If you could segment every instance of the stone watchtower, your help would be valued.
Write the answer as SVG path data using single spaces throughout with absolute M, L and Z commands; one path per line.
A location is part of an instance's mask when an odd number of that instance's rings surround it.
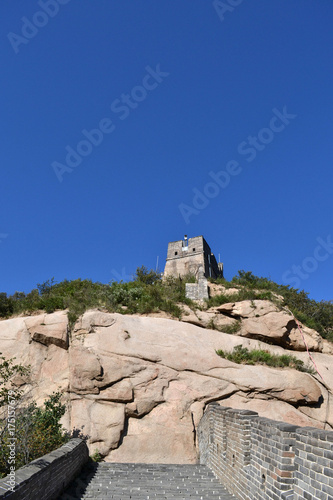
M 183 240 L 168 243 L 168 250 L 165 269 L 164 273 L 164 277 L 171 276 L 185 276 L 190 274 L 196 276 L 197 283 L 186 283 L 186 297 L 195 300 L 202 301 L 209 298 L 209 290 L 207 278 L 212 278 L 223 277 L 223 264 L 217 262 L 215 257 L 203 236 L 194 237 L 189 239 L 185 236 Z
M 165 269 L 164 276 L 184 276 L 190 274 L 196 275 L 197 279 L 200 268 L 205 278 L 212 278 L 223 277 L 223 264 L 217 262 L 215 257 L 203 236 L 199 236 L 188 239 L 186 234 L 183 240 L 168 243 L 168 250 Z

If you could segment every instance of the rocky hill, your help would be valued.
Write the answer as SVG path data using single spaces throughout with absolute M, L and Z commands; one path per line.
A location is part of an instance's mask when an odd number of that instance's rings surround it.
M 236 303 L 232 302 L 208 309 L 191 309 L 183 303 L 181 319 L 173 319 L 164 312 L 145 315 L 132 315 L 90 310 L 85 312 L 70 330 L 66 311 L 8 319 L 0 322 L 0 349 L 5 357 L 16 357 L 16 362 L 31 366 L 30 378 L 26 380 L 18 376 L 14 382 L 39 404 L 53 391 L 61 390 L 69 408 L 63 422 L 68 429 L 76 429 L 88 436 L 91 454 L 97 450 L 109 461 L 125 462 L 182 463 L 195 463 L 197 459 L 196 430 L 206 404 L 212 401 L 219 401 L 225 406 L 255 410 L 262 416 L 300 425 L 331 429 L 333 425 L 333 400 L 330 392 L 333 386 L 332 345 L 311 328 L 301 327 L 321 376 L 298 371 L 290 368 L 271 368 L 267 366 L 237 364 L 217 355 L 216 350 L 230 351 L 239 344 L 249 349 L 260 348 L 275 354 L 292 354 L 308 365 L 309 359 L 299 328 L 293 316 L 269 300 L 244 300 Z

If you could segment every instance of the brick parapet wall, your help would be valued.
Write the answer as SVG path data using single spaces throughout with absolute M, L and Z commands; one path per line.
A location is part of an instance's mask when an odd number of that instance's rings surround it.
M 228 490 L 241 500 L 271 500 L 331 500 L 333 496 L 333 432 L 310 428 L 301 428 L 296 426 L 259 417 L 257 413 L 243 410 L 235 410 L 219 406 L 217 403 L 211 403 L 207 408 L 198 428 L 198 436 L 200 456 L 200 462 L 209 466 Z
M 89 459 L 88 449 L 86 444 L 82 439 L 74 438 L 58 449 L 46 455 L 15 471 L 15 487 L 13 492 L 10 488 L 13 484 L 11 482 L 12 478 L 8 476 L 0 480 L 0 500 L 52 500 L 57 498 L 67 487 L 79 473 L 83 466 Z
M 294 472 L 295 468 L 294 464 L 296 440 L 296 428 L 298 427 L 264 418 L 257 418 L 252 421 L 251 438 L 251 456 L 250 485 L 252 492 L 256 492 L 258 500 L 264 500 L 267 498 L 281 498 L 281 493 L 292 492 L 294 481 Z
M 329 500 L 333 499 L 333 432 L 316 429 L 307 427 L 297 429 L 296 434 L 297 444 L 295 452 L 295 495 L 293 500 Z

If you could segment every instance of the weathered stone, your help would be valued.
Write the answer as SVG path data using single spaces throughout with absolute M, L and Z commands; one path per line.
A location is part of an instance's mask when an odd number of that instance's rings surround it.
M 226 314 L 230 315 L 237 318 L 245 318 L 260 317 L 273 312 L 280 312 L 276 305 L 271 302 L 267 300 L 245 300 L 240 302 L 228 303 L 224 304 L 216 308 L 219 313 Z
M 110 314 L 98 311 L 88 311 L 78 319 L 74 326 L 73 332 L 75 336 L 76 335 L 92 333 L 96 327 L 107 327 L 111 326 L 115 322 L 114 318 L 110 317 Z
M 117 448 L 124 426 L 125 420 L 125 408 L 123 404 L 95 401 L 80 398 L 71 401 L 71 415 L 72 427 L 81 431 L 83 435 L 89 437 L 89 449 L 91 453 L 98 452 L 103 455 L 107 455 L 111 449 Z
M 219 400 L 227 405 L 229 399 L 241 395 L 245 406 L 269 415 L 269 405 L 282 420 L 293 422 L 297 420 L 321 427 L 328 421 L 327 390 L 322 387 L 319 376 L 315 379 L 308 374 L 289 369 L 275 369 L 264 366 L 237 365 L 216 355 L 216 348 L 228 351 L 241 344 L 249 348 L 264 348 L 273 353 L 281 354 L 287 352 L 281 347 L 269 345 L 257 340 L 226 334 L 210 329 L 211 320 L 234 324 L 236 319 L 230 315 L 196 310 L 196 317 L 206 329 L 176 320 L 89 311 L 78 321 L 68 351 L 52 343 L 47 345 L 32 341 L 28 328 L 38 328 L 43 323 L 52 325 L 52 315 L 41 315 L 28 318 L 18 318 L 0 322 L 0 341 L 3 354 L 27 365 L 31 363 L 31 383 L 21 386 L 40 404 L 54 390 L 62 389 L 69 404 L 63 422 L 68 428 L 77 429 L 89 437 L 88 442 L 91 454 L 97 449 L 111 461 L 195 462 L 197 458 L 196 441 L 196 427 L 206 403 Z M 333 387 L 333 373 L 330 355 L 314 353 L 317 365 L 328 387 Z M 261 319 L 265 327 L 278 328 L 272 319 L 281 312 L 270 310 L 267 305 L 260 304 L 265 312 Z M 292 352 L 306 363 L 308 359 L 306 352 Z M 243 307 L 244 314 L 252 314 L 248 304 Z M 254 315 L 242 321 L 260 320 Z M 283 322 L 291 318 L 282 313 Z
M 105 401 L 120 402 L 125 403 L 133 401 L 134 395 L 133 390 L 133 386 L 130 380 L 124 379 L 119 382 L 112 385 L 112 386 L 100 391 L 98 395 L 92 397 L 95 399 L 101 401 Z
M 239 288 L 234 287 L 232 288 L 228 288 L 220 284 L 212 283 L 211 282 L 209 286 L 210 288 L 210 296 L 213 297 L 220 295 L 231 296 L 235 295 L 239 292 Z
M 322 339 L 321 341 L 322 347 L 321 352 L 324 354 L 333 354 L 333 344 L 330 342 L 326 340 Z
M 321 389 L 319 384 L 308 374 L 289 369 L 280 370 L 282 369 L 271 368 L 261 365 L 256 366 L 244 365 L 235 365 L 243 367 L 239 370 L 222 368 L 215 368 L 206 373 L 220 378 L 233 384 L 243 391 L 255 393 L 259 396 L 260 393 L 268 394 L 273 398 L 278 399 L 295 404 L 311 404 L 318 403 L 321 397 Z M 229 368 L 233 368 L 235 364 L 225 360 L 225 364 L 229 363 Z
M 239 409 L 249 410 L 258 412 L 260 416 L 274 420 L 281 421 L 300 426 L 314 426 L 324 428 L 324 423 L 316 420 L 305 414 L 311 408 L 305 407 L 300 411 L 284 401 L 273 399 L 268 395 L 266 397 L 262 394 L 261 399 L 253 397 L 254 398 L 249 398 L 246 393 L 239 392 L 223 400 L 221 404 L 223 406 Z
M 196 401 L 191 405 L 190 409 L 192 416 L 192 420 L 194 425 L 194 429 L 198 429 L 197 428 L 202 417 L 204 412 L 205 404 L 205 403 L 198 401 Z
M 70 349 L 70 365 L 71 369 L 70 374 L 70 383 L 71 391 L 80 394 L 99 393 L 99 389 L 94 382 L 102 377 L 102 368 L 98 360 L 96 355 L 88 350 L 78 346 Z
M 68 349 L 68 322 L 67 313 L 63 311 L 50 314 L 45 314 L 38 316 L 34 316 L 30 318 L 26 318 L 25 321 L 26 326 L 31 336 L 32 340 L 39 342 L 47 346 L 53 344 L 64 349 Z
M 124 437 L 122 446 L 116 450 L 112 451 L 106 458 L 107 461 L 116 462 L 129 462 L 131 461 L 149 463 L 196 463 L 197 459 L 197 454 L 193 437 L 193 426 L 191 416 L 189 412 L 184 415 L 182 411 L 177 408 L 177 404 L 167 403 L 164 405 L 160 405 L 152 409 L 150 413 L 139 419 L 133 418 L 129 418 L 127 435 Z
M 295 350 L 304 351 L 306 350 L 306 344 L 310 351 L 323 351 L 323 340 L 321 336 L 314 330 L 305 326 L 300 324 L 301 331 L 303 332 L 303 337 L 296 323 L 296 327 L 291 329 L 289 336 L 289 347 Z
M 279 344 L 285 344 L 291 331 L 295 324 L 293 317 L 286 313 L 282 312 L 267 312 L 264 316 L 256 318 L 257 317 L 250 317 L 243 319 L 239 335 L 245 337 L 272 340 Z
M 197 311 L 195 312 L 188 306 L 186 304 L 182 304 L 181 306 L 182 312 L 182 316 L 181 320 L 184 322 L 192 324 L 198 326 L 206 326 L 199 318 L 197 314 Z

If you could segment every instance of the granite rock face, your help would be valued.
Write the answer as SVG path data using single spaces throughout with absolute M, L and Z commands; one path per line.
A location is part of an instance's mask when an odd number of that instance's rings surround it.
M 260 340 L 272 344 L 280 345 L 291 350 L 302 351 L 306 351 L 306 344 L 310 351 L 326 352 L 333 353 L 332 345 L 328 343 L 314 330 L 298 323 L 290 312 L 286 309 L 282 309 L 273 303 L 267 300 L 243 300 L 245 301 L 227 303 L 215 308 L 210 309 L 206 313 L 213 315 L 215 324 L 219 324 L 227 318 L 239 321 L 240 325 L 239 331 L 236 334 L 241 336 Z M 223 332 L 223 324 L 221 328 Z
M 90 438 L 88 442 L 91 454 L 97 450 L 112 462 L 193 463 L 197 461 L 196 430 L 206 404 L 215 400 L 224 405 L 258 411 L 260 415 L 293 423 L 318 427 L 333 426 L 331 403 L 326 389 L 333 386 L 333 371 L 330 354 L 314 353 L 318 368 L 325 375 L 326 388 L 318 377 L 290 369 L 275 369 L 264 366 L 238 365 L 217 356 L 216 349 L 230 350 L 241 344 L 249 348 L 265 347 L 272 352 L 281 354 L 287 352 L 280 344 L 295 328 L 288 313 L 276 311 L 274 305 L 265 301 L 253 301 L 256 305 L 245 303 L 226 304 L 214 312 L 202 312 L 201 321 L 205 321 L 206 327 L 165 318 L 134 316 L 88 310 L 76 323 L 73 331 L 69 335 L 66 311 L 0 321 L 0 341 L 2 354 L 8 358 L 15 356 L 17 362 L 31 366 L 30 380 L 16 381 L 40 404 L 52 391 L 61 390 L 69 408 L 63 421 L 66 428 L 79 430 Z M 213 315 L 222 318 L 225 312 L 225 323 L 242 319 L 242 328 L 236 336 L 207 328 Z M 280 346 L 263 344 L 268 330 L 275 330 Z M 291 352 L 306 362 L 307 352 Z M 313 339 L 315 334 L 305 331 Z

